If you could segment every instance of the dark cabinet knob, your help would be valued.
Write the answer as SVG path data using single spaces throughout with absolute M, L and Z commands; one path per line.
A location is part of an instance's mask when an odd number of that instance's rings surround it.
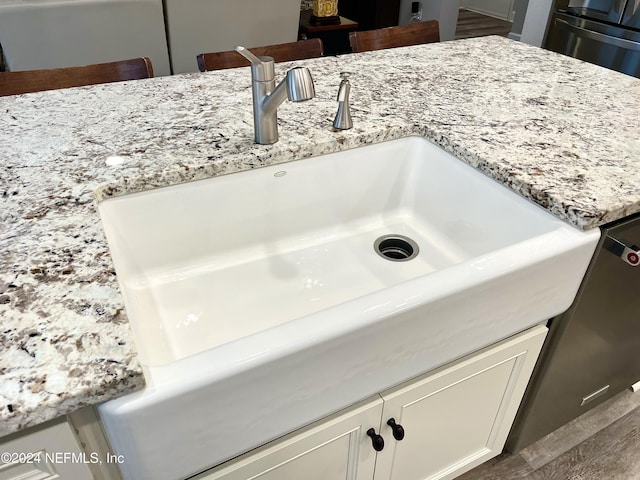
M 400 441 L 404 439 L 405 433 L 403 426 L 396 423 L 394 418 L 390 418 L 387 422 L 387 426 L 388 424 L 390 426 L 392 430 L 393 436 L 397 441 Z
M 384 440 L 382 436 L 377 434 L 376 433 L 374 429 L 375 428 L 371 428 L 365 433 L 371 438 L 372 442 L 372 445 L 375 451 L 379 451 L 383 450 L 384 446 Z

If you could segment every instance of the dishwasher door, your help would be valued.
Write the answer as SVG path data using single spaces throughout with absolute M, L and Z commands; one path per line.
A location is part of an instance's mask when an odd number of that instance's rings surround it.
M 640 380 L 640 266 L 632 266 L 638 263 L 637 249 L 640 244 L 640 215 L 634 218 L 603 229 L 603 234 L 593 259 L 574 302 L 568 311 L 552 320 L 549 333 L 505 448 L 512 453 L 518 451 Z

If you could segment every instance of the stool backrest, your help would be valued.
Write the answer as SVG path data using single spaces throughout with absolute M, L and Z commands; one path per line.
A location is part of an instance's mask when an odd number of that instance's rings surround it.
M 133 59 L 113 62 L 72 67 L 24 71 L 0 72 L 0 96 L 4 96 L 41 91 L 59 89 L 104 83 L 147 78 L 153 77 L 153 69 L 149 58 L 143 57 Z
M 312 39 L 266 46 L 250 48 L 251 52 L 257 56 L 269 56 L 273 58 L 275 62 L 279 62 L 299 60 L 319 57 L 323 55 L 324 51 L 322 41 L 318 38 Z M 247 60 L 234 50 L 230 51 L 206 53 L 196 56 L 200 72 L 240 67 L 251 65 Z
M 431 20 L 399 26 L 389 27 L 374 30 L 350 32 L 349 37 L 351 48 L 354 53 L 406 46 L 438 42 L 440 41 L 439 24 L 437 20 Z

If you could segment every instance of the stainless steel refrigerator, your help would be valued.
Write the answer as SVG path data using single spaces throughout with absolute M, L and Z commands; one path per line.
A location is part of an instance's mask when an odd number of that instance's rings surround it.
M 628 74 L 640 78 L 640 0 L 556 0 L 544 46 L 548 49 Z
M 567 312 L 550 321 L 550 330 L 507 442 L 506 450 L 514 453 L 577 417 L 591 408 L 628 388 L 640 380 L 640 265 L 639 255 L 640 235 L 640 215 L 603 228 L 601 240 L 574 302 Z

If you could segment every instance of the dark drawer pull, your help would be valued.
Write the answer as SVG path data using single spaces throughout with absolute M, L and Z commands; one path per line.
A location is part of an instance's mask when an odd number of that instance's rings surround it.
M 372 441 L 372 445 L 375 451 L 382 451 L 384 447 L 384 441 L 383 437 L 375 432 L 374 428 L 370 428 L 366 433 L 371 439 Z
M 392 430 L 393 436 L 397 441 L 400 441 L 404 439 L 405 433 L 403 426 L 396 423 L 394 418 L 390 418 L 387 422 L 387 426 L 388 424 L 390 426 Z

